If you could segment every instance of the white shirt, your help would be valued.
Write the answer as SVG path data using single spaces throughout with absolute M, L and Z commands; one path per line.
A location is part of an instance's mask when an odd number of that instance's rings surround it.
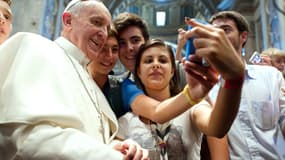
M 260 159 L 269 160 L 285 159 L 285 144 L 281 129 L 281 122 L 278 122 L 280 117 L 285 115 L 285 96 L 280 90 L 281 87 L 285 87 L 283 76 L 279 71 L 272 67 L 267 66 L 247 65 L 246 68 L 246 77 L 243 86 L 239 111 L 235 120 L 228 134 L 230 149 L 230 159 Z M 210 98 L 215 101 L 220 86 L 220 82 L 210 91 Z

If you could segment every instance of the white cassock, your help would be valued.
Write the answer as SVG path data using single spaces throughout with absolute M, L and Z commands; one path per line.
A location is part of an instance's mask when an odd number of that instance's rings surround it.
M 110 146 L 118 129 L 117 120 L 108 103 L 98 86 L 94 83 L 86 71 L 86 67 L 88 60 L 83 53 L 78 48 L 65 38 L 61 37 L 55 41 L 51 41 L 38 35 L 30 33 L 17 33 L 0 46 L 0 155 L 0 160 L 17 159 L 33 160 L 36 159 L 54 160 L 58 159 L 63 160 L 92 160 L 96 159 L 100 160 L 104 159 L 109 160 L 122 159 L 122 154 L 114 150 Z

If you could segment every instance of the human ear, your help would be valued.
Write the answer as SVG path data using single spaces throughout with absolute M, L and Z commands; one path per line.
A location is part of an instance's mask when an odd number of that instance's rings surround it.
M 67 12 L 64 12 L 62 16 L 62 19 L 63 25 L 68 27 L 71 26 L 71 13 Z
M 241 36 L 242 40 L 242 44 L 246 42 L 248 38 L 248 32 L 242 32 Z

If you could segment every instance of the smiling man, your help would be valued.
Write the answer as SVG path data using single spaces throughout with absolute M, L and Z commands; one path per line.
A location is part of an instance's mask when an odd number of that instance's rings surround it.
M 39 35 L 28 33 L 19 33 L 7 40 L 4 44 L 0 46 L 0 108 L 0 159 L 27 159 L 31 160 L 52 159 L 63 159 L 61 160 L 80 159 L 90 160 L 99 159 L 147 159 L 148 153 L 138 146 L 135 142 L 128 140 L 121 142 L 113 140 L 118 129 L 117 120 L 102 92 L 89 75 L 86 68 L 87 64 L 102 50 L 107 38 L 107 33 L 111 20 L 111 16 L 107 8 L 102 2 L 94 0 L 72 0 L 68 5 L 62 16 L 63 29 L 61 37 L 54 41 L 51 41 Z

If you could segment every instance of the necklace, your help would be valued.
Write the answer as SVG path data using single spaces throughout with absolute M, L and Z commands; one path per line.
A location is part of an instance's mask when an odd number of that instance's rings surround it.
M 62 48 L 65 54 L 68 58 L 76 72 L 88 95 L 91 100 L 93 105 L 94 105 L 95 109 L 96 110 L 98 114 L 98 118 L 100 121 L 99 132 L 101 133 L 102 137 L 104 143 L 106 143 L 105 136 L 104 137 L 105 133 L 105 129 L 103 123 L 103 116 L 102 116 L 103 114 L 100 108 L 99 107 L 98 101 L 94 101 L 94 100 L 85 83 L 80 73 L 80 72 L 76 66 L 75 63 L 70 56 L 66 51 L 64 47 L 63 47 L 58 43 L 57 43 L 60 48 Z M 98 98 L 96 91 L 92 90 L 92 91 L 94 94 L 96 98 L 97 100 Z M 89 73 L 87 72 L 88 73 L 89 77 L 90 77 Z M 87 68 L 85 68 L 86 70 L 87 71 Z

